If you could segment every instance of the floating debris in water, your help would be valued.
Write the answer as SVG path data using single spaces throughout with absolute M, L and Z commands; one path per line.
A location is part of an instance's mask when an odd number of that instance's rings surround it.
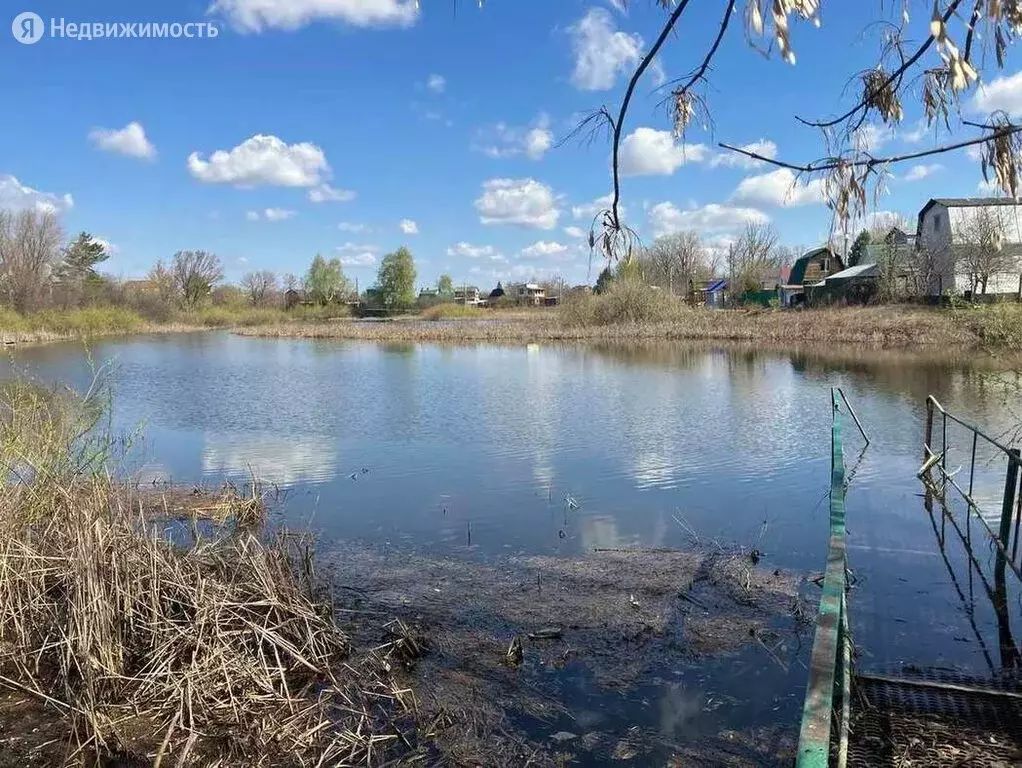
M 565 743 L 578 738 L 576 734 L 565 731 L 561 731 L 551 735 L 549 740 L 559 743 Z
M 581 505 L 570 495 L 566 495 L 564 500 L 570 510 L 579 509 Z
M 357 480 L 358 475 L 354 472 L 349 475 L 349 479 L 353 481 Z
M 506 653 L 506 659 L 509 664 L 517 666 L 523 661 L 523 648 L 520 638 L 516 635 L 511 642 Z
M 560 639 L 563 634 L 563 630 L 559 627 L 545 627 L 528 634 L 529 640 L 547 640 Z

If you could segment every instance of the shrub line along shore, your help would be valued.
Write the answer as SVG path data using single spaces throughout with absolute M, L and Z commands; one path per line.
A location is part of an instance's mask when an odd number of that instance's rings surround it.
M 128 311 L 95 309 L 24 317 L 10 313 L 0 315 L 0 344 L 34 343 L 122 335 L 228 329 L 243 335 L 261 337 L 388 341 L 528 343 L 546 341 L 725 341 L 765 343 L 775 346 L 803 346 L 807 344 L 843 344 L 887 348 L 938 347 L 1004 349 L 1022 349 L 1022 306 L 1011 304 L 958 308 L 938 308 L 903 305 L 815 309 L 800 311 L 764 309 L 696 309 L 676 303 L 638 310 L 633 306 L 613 307 L 614 297 L 591 297 L 587 301 L 554 309 L 509 313 L 479 310 L 475 312 L 443 312 L 385 320 L 361 321 L 348 318 L 320 319 L 271 310 L 199 313 L 164 324 L 149 322 Z

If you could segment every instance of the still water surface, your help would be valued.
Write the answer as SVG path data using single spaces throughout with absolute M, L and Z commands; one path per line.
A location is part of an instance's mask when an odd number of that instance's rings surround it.
M 965 587 L 969 569 L 962 548 L 940 549 L 915 476 L 921 462 L 926 396 L 933 393 L 949 408 L 999 434 L 1021 420 L 1014 407 L 1016 381 L 953 360 L 923 362 L 908 355 L 811 354 L 668 345 L 605 348 L 586 346 L 453 346 L 252 339 L 219 333 L 102 342 L 87 355 L 79 345 L 56 345 L 16 350 L 11 365 L 44 380 L 86 386 L 96 365 L 112 366 L 116 427 L 127 432 L 143 424 L 145 438 L 130 469 L 143 478 L 190 482 L 244 481 L 253 475 L 288 491 L 287 514 L 293 524 L 309 526 L 334 543 L 352 541 L 457 557 L 491 559 L 510 554 L 579 554 L 603 547 L 685 547 L 695 535 L 758 548 L 768 567 L 822 572 L 826 553 L 830 452 L 830 387 L 842 386 L 874 441 L 865 454 L 850 422 L 845 432 L 846 463 L 854 472 L 848 494 L 849 560 L 857 580 L 849 605 L 865 664 L 915 663 L 966 666 L 983 672 L 1001 665 L 997 639 L 1005 637 L 985 597 L 974 603 Z M 997 500 L 1003 476 L 994 469 L 977 477 L 978 495 Z M 1013 630 L 1018 632 L 1018 584 L 1009 583 Z

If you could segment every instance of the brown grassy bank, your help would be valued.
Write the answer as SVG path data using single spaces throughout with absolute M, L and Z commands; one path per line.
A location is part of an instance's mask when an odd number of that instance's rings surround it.
M 24 315 L 0 309 L 0 345 L 27 344 L 134 334 L 164 334 L 217 329 L 252 327 L 258 325 L 321 319 L 324 313 L 312 311 L 289 314 L 280 309 L 249 307 L 236 308 L 212 306 L 190 311 L 172 312 L 160 319 L 148 318 L 132 310 L 120 307 L 92 307 L 70 310 L 50 310 Z
M 0 391 L 0 689 L 8 694 L 0 710 L 0 765 L 9 762 L 8 743 L 20 759 L 50 765 L 300 766 L 380 763 L 395 747 L 407 752 L 398 722 L 411 703 L 390 661 L 403 652 L 400 637 L 357 654 L 314 577 L 314 559 L 307 538 L 256 526 L 258 497 L 217 494 L 191 502 L 177 491 L 155 498 L 139 489 L 112 482 L 106 474 L 115 442 L 94 430 L 103 423 L 104 403 L 50 392 L 20 381 Z M 42 728 L 51 736 L 46 741 L 34 737 Z
M 340 339 L 378 341 L 472 342 L 523 343 L 546 341 L 689 340 L 752 342 L 783 346 L 815 344 L 863 345 L 882 348 L 933 347 L 1019 346 L 1022 341 L 1022 314 L 991 318 L 992 309 L 962 312 L 918 307 L 892 306 L 809 310 L 803 311 L 681 308 L 670 317 L 604 323 L 576 321 L 566 308 L 527 319 L 485 321 L 469 320 L 441 322 L 376 322 L 342 321 L 330 323 L 274 324 L 237 331 L 245 335 L 288 338 Z

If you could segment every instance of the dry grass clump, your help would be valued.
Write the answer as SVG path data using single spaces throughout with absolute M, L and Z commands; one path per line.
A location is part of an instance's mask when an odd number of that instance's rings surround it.
M 113 483 L 101 472 L 111 455 L 97 447 L 96 421 L 82 415 L 94 407 L 86 401 L 66 399 L 61 407 L 40 408 L 45 400 L 32 388 L 16 385 L 2 396 L 0 462 L 9 475 L 0 488 L 0 684 L 38 698 L 67 718 L 72 735 L 66 762 L 85 764 L 116 754 L 154 765 L 302 766 L 376 763 L 401 741 L 391 717 L 413 701 L 393 681 L 385 654 L 370 654 L 359 662 L 351 661 L 349 638 L 336 624 L 330 603 L 316 595 L 311 548 L 306 540 L 283 532 L 271 538 L 233 521 L 186 529 L 148 519 L 144 497 Z
M 344 339 L 365 341 L 484 342 L 515 344 L 551 341 L 725 341 L 767 344 L 785 348 L 841 344 L 896 349 L 917 348 L 921 346 L 967 349 L 983 345 L 993 349 L 1012 345 L 1011 325 L 994 326 L 986 322 L 987 308 L 966 312 L 917 306 L 837 307 L 797 311 L 772 309 L 714 309 L 687 306 L 670 297 L 648 293 L 638 304 L 627 303 L 621 294 L 580 297 L 548 312 L 535 312 L 530 319 L 516 318 L 487 323 L 373 322 L 294 323 L 237 330 L 243 335 L 286 338 Z M 1009 310 L 997 309 L 1010 318 Z
M 569 297 L 561 308 L 561 321 L 568 326 L 597 326 L 667 322 L 678 319 L 685 314 L 685 307 L 678 299 L 665 292 L 653 289 L 637 280 L 623 280 L 613 283 L 604 294 L 582 294 Z
M 463 304 L 447 303 L 443 303 L 428 308 L 423 311 L 421 316 L 423 320 L 434 321 L 450 319 L 477 318 L 486 315 L 485 311 L 477 307 Z

